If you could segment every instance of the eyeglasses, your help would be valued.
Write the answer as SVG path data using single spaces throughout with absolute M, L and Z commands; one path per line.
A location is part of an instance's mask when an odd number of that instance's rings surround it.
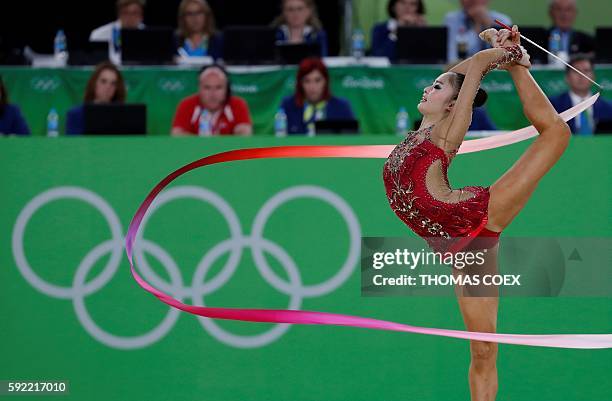
M 302 12 L 306 10 L 306 7 L 302 6 L 299 6 L 295 7 L 286 7 L 285 10 L 287 12 Z
M 205 12 L 201 10 L 201 11 L 186 12 L 182 15 L 184 16 L 187 17 L 194 17 L 202 15 L 206 14 L 205 13 Z

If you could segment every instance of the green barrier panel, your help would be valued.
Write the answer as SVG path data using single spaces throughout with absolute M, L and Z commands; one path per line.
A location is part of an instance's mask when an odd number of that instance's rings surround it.
M 396 114 L 401 106 L 405 106 L 413 119 L 420 118 L 416 107 L 422 95 L 423 88 L 430 84 L 442 71 L 439 67 L 397 67 L 387 68 L 345 67 L 330 69 L 333 93 L 349 99 L 360 123 L 362 132 L 395 133 Z M 71 107 L 82 102 L 85 85 L 91 73 L 91 68 L 46 69 L 18 68 L 5 67 L 0 69 L 8 88 L 11 100 L 20 105 L 34 135 L 46 135 L 46 117 L 51 107 L 55 107 L 60 115 L 60 124 L 62 132 L 65 125 L 65 113 Z M 148 132 L 152 135 L 168 135 L 175 110 L 181 99 L 195 92 L 197 88 L 197 70 L 173 68 L 125 68 L 123 72 L 128 86 L 128 102 L 142 102 L 148 105 Z M 295 85 L 295 68 L 281 68 L 273 71 L 240 73 L 231 74 L 234 93 L 245 98 L 250 108 L 256 135 L 273 136 L 273 119 L 283 97 L 291 94 Z M 486 107 L 499 129 L 516 129 L 527 125 L 520 102 L 509 75 L 502 71 L 494 71 L 487 75 L 482 87 L 489 91 L 490 97 Z M 566 90 L 564 74 L 561 70 L 534 70 L 533 74 L 547 94 L 554 95 Z M 612 87 L 612 68 L 602 68 L 597 71 L 599 82 L 607 88 Z
M 188 138 L 180 139 L 158 138 L 5 138 L 0 141 L 0 190 L 4 197 L 0 214 L 0 356 L 0 380 L 69 380 L 70 393 L 65 400 L 159 400 L 178 399 L 235 400 L 468 400 L 469 343 L 463 340 L 332 326 L 276 326 L 268 324 L 209 320 L 171 310 L 138 286 L 131 276 L 121 240 L 135 209 L 158 181 L 175 168 L 206 155 L 237 148 L 300 144 L 387 144 L 399 142 L 395 136 L 353 138 Z M 358 262 L 342 269 L 355 251 L 355 236 L 401 236 L 412 235 L 389 208 L 382 183 L 382 159 L 276 159 L 227 163 L 193 171 L 170 186 L 164 204 L 152 212 L 142 231 L 145 260 L 136 263 L 146 280 L 185 302 L 216 306 L 315 310 L 366 316 L 423 326 L 459 329 L 465 328 L 455 298 L 361 298 Z M 527 206 L 503 235 L 612 237 L 611 138 L 574 138 L 562 159 L 542 181 Z M 593 401 L 609 399 L 612 350 L 568 350 L 501 345 L 499 353 L 500 399 Z M 612 333 L 612 303 L 609 298 L 502 298 L 497 330 L 508 333 Z M 490 184 L 511 166 L 529 144 L 524 143 L 456 158 L 449 175 L 454 186 Z M 242 246 L 239 238 L 258 239 L 279 247 L 265 257 L 278 280 L 299 279 L 302 288 L 322 285 L 318 294 L 305 296 L 298 286 L 293 294 L 284 294 L 271 284 L 272 273 L 261 273 L 248 246 Z M 14 399 L 41 399 L 34 395 Z M 329 281 L 340 273 L 339 282 Z M 262 223 L 260 234 L 253 228 Z

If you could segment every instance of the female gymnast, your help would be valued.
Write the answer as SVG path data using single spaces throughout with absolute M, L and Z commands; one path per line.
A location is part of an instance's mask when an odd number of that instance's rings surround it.
M 386 192 L 390 205 L 399 218 L 416 233 L 425 239 L 434 250 L 455 252 L 470 249 L 487 249 L 484 266 L 478 267 L 480 273 L 495 274 L 497 270 L 498 237 L 525 205 L 541 179 L 557 161 L 567 147 L 571 133 L 567 125 L 557 113 L 529 72 L 529 57 L 521 45 L 518 30 L 515 25 L 511 31 L 490 29 L 481 33 L 481 37 L 494 47 L 481 51 L 437 78 L 433 84 L 425 89 L 418 109 L 423 116 L 420 128 L 410 134 L 392 151 L 384 165 L 383 176 Z M 480 87 L 481 80 L 491 70 L 498 67 L 509 72 L 514 82 L 526 116 L 540 134 L 514 165 L 489 187 L 470 186 L 451 190 L 447 176 L 447 170 L 464 138 L 471 121 L 473 107 L 483 104 L 487 95 Z M 470 345 L 471 357 L 469 380 L 472 400 L 495 400 L 498 384 L 496 363 L 497 343 L 472 340 Z M 498 306 L 498 291 L 495 287 L 489 297 L 458 296 L 458 301 L 467 331 L 496 332 Z M 453 274 L 470 274 L 469 268 L 458 272 L 454 269 Z

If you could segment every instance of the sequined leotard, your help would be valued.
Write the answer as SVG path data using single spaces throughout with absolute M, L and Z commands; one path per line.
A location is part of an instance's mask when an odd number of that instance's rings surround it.
M 422 130 L 410 132 L 406 138 L 393 150 L 384 164 L 383 179 L 389 204 L 398 217 L 417 234 L 425 239 L 435 251 L 455 251 L 467 244 L 468 238 L 472 238 L 479 234 L 486 224 L 489 195 L 488 187 L 469 186 L 460 189 L 459 194 L 470 193 L 475 196 L 455 202 L 450 202 L 447 197 L 438 199 L 428 189 L 427 176 L 430 169 L 441 169 L 445 185 L 451 193 L 447 175 L 449 159 L 456 151 L 448 155 L 431 141 L 431 127 Z
M 447 172 L 450 160 L 457 153 L 457 149 L 447 153 L 433 142 L 431 136 L 432 127 L 410 132 L 404 140 L 395 147 L 384 164 L 383 179 L 389 204 L 398 217 L 417 234 L 425 239 L 432 249 L 441 252 L 455 252 L 475 246 L 474 238 L 479 237 L 478 245 L 488 248 L 497 242 L 498 233 L 485 229 L 488 217 L 489 187 L 469 186 L 456 190 L 451 189 L 448 181 Z M 483 75 L 499 65 L 520 59 L 521 55 L 519 47 L 508 48 L 505 56 L 489 66 Z

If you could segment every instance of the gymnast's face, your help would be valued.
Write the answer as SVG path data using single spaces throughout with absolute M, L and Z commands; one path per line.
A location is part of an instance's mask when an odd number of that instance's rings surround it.
M 452 83 L 452 73 L 445 73 L 436 78 L 436 79 L 432 84 L 424 89 L 423 96 L 417 107 L 420 113 L 424 115 L 443 115 L 449 112 L 454 104 L 455 89 Z

